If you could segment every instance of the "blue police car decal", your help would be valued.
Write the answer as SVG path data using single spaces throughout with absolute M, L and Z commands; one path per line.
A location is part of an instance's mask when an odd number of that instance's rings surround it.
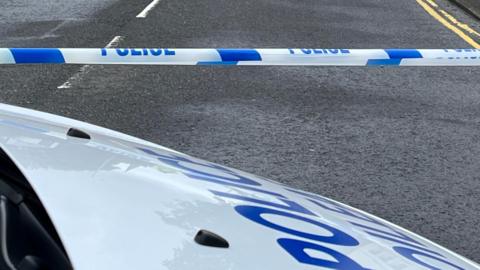
M 354 249 L 360 245 L 359 240 L 341 228 L 325 223 L 315 210 L 309 209 L 302 203 L 294 200 L 282 194 L 264 189 L 258 181 L 240 174 L 226 167 L 211 163 L 198 161 L 182 156 L 161 154 L 148 148 L 137 148 L 145 153 L 176 169 L 193 180 L 200 181 L 205 181 L 228 187 L 233 187 L 272 196 L 283 203 L 276 203 L 247 196 L 210 189 L 209 192 L 218 197 L 237 200 L 241 203 L 232 207 L 234 211 L 246 219 L 261 226 L 284 233 L 285 237 L 271 240 L 282 248 L 288 254 L 299 263 L 331 269 L 352 270 L 358 270 L 369 269 L 349 255 L 330 247 L 334 246 Z M 452 261 L 441 248 L 423 243 L 406 234 L 385 221 L 318 195 L 284 187 L 285 191 L 293 194 L 302 196 L 305 200 L 318 206 L 320 210 L 329 212 L 344 220 L 356 230 L 384 243 L 396 254 L 402 258 L 426 269 L 436 270 L 443 269 L 466 269 L 453 263 Z M 314 226 L 328 232 L 330 235 L 321 235 L 305 232 L 273 222 L 263 217 L 264 214 L 287 218 Z M 316 258 L 305 250 L 313 250 L 329 256 L 332 259 Z M 212 174 L 211 169 L 218 170 L 219 174 Z

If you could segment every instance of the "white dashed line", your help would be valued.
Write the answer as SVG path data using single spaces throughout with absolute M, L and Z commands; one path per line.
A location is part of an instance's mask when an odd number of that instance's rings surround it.
M 60 23 L 55 27 L 50 30 L 40 37 L 40 39 L 50 38 L 52 37 L 56 37 L 58 36 L 54 34 L 57 30 L 64 26 L 71 21 L 69 20 L 64 20 L 64 21 Z
M 161 0 L 153 0 L 145 9 L 136 16 L 138 18 L 146 18 L 148 14 L 160 1 Z
M 113 48 L 118 47 L 119 43 L 125 38 L 122 36 L 116 36 L 104 47 L 107 48 Z
M 90 65 L 83 65 L 77 73 L 76 73 L 66 81 L 66 82 L 56 88 L 59 89 L 67 89 L 71 88 L 74 83 L 78 81 L 86 74 L 90 71 L 91 67 Z M 160 1 L 161 0 L 153 0 L 149 5 L 145 7 L 146 8 L 135 17 L 139 18 L 146 18 L 148 14 Z M 113 48 L 117 47 L 124 37 L 122 36 L 116 36 L 104 47 L 107 48 Z
M 83 76 L 89 72 L 92 66 L 88 65 L 83 65 L 80 69 L 79 71 L 69 78 L 66 82 L 56 88 L 59 89 L 67 89 L 71 88 L 74 83 L 80 80 Z M 124 37 L 122 36 L 116 36 L 104 47 L 107 48 L 113 48 L 117 47 Z

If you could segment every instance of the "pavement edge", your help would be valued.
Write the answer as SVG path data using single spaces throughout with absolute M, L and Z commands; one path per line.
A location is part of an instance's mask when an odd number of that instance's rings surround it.
M 480 0 L 449 0 L 453 3 L 454 3 L 475 17 L 480 20 Z

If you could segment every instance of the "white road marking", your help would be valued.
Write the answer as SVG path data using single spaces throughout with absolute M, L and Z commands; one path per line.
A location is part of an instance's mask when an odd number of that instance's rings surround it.
M 56 31 L 71 21 L 69 20 L 64 20 L 64 21 L 60 23 L 55 27 L 50 30 L 40 37 L 40 39 L 43 39 L 52 37 L 56 37 L 58 36 L 54 34 Z
M 72 87 L 73 83 L 74 83 L 80 80 L 83 76 L 84 75 L 88 73 L 92 67 L 93 66 L 87 65 L 83 65 L 78 72 L 77 72 L 61 85 L 56 88 L 59 89 L 68 89 Z M 124 38 L 123 36 L 116 36 L 104 47 L 107 48 L 114 48 L 118 46 L 119 44 Z
M 118 47 L 119 43 L 125 38 L 122 36 L 116 36 L 104 47 L 107 48 L 113 48 Z
M 145 9 L 136 16 L 138 18 L 146 18 L 148 14 L 160 1 L 161 0 L 153 0 Z
M 36 35 L 36 36 L 13 37 L 7 37 L 7 40 L 11 41 L 15 41 L 34 40 L 40 40 L 50 38 L 56 38 L 60 36 L 55 34 L 55 32 L 59 29 L 66 25 L 66 24 L 76 20 L 70 19 L 66 19 L 53 28 L 46 32 L 41 36 Z
M 78 81 L 84 74 L 88 73 L 89 70 L 91 66 L 89 65 L 83 65 L 78 72 L 77 72 L 72 76 L 65 82 L 61 85 L 56 88 L 59 89 L 68 89 L 72 87 L 73 82 Z

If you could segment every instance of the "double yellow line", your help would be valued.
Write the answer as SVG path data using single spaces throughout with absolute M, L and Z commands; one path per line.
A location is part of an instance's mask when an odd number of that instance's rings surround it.
M 473 47 L 480 50 L 480 45 L 474 38 L 480 38 L 480 33 L 476 31 L 466 24 L 462 23 L 455 18 L 444 10 L 433 0 L 416 0 L 419 5 L 423 7 L 425 11 L 449 29 L 459 36 Z

